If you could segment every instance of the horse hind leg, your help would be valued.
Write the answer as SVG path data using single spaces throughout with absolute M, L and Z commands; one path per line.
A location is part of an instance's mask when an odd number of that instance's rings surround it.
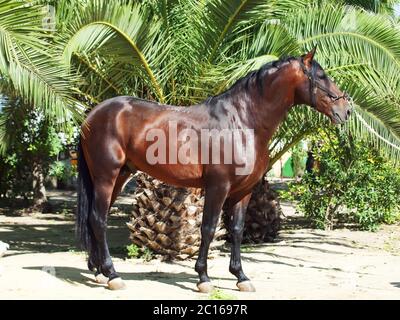
M 121 169 L 119 174 L 115 182 L 112 194 L 110 203 L 110 207 L 113 205 L 116 199 L 126 184 L 132 177 L 132 175 L 136 172 L 131 169 L 125 166 L 124 165 Z M 97 283 L 102 284 L 107 284 L 109 280 L 109 278 L 102 274 L 100 270 L 96 266 L 95 278 Z
M 99 259 L 100 263 L 97 267 L 98 271 L 105 277 L 108 278 L 108 285 L 110 289 L 123 289 L 125 286 L 115 269 L 110 255 L 106 237 L 107 217 L 111 201 L 112 191 L 113 191 L 116 179 L 115 174 L 113 178 L 104 178 L 94 181 L 94 203 L 92 212 L 89 218 L 89 222 L 94 234 L 99 254 Z
M 91 245 L 89 250 L 88 265 L 88 269 L 93 272 L 94 272 L 96 282 L 100 284 L 107 284 L 109 279 L 105 277 L 100 271 L 100 263 L 101 265 L 100 258 L 99 249 L 97 245 L 97 241 L 95 238 L 94 234 L 92 234 L 91 241 Z
M 132 177 L 134 173 L 136 173 L 137 170 L 131 165 L 124 165 L 121 169 L 119 174 L 116 180 L 112 194 L 111 198 L 110 207 L 113 205 L 116 199 L 120 193 Z

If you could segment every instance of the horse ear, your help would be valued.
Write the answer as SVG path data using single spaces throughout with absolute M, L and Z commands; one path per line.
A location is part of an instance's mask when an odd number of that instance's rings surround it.
M 305 65 L 310 66 L 311 66 L 312 62 L 314 58 L 315 52 L 316 54 L 317 45 L 315 45 L 313 49 L 306 54 L 302 56 L 303 61 Z

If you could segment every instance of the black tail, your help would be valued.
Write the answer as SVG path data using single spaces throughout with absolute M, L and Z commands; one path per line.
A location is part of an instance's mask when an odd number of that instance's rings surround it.
M 78 202 L 76 222 L 76 233 L 77 237 L 82 249 L 89 251 L 92 242 L 93 234 L 91 229 L 89 225 L 89 216 L 92 210 L 93 196 L 93 186 L 91 178 L 84 154 L 82 148 L 80 140 L 78 148 Z

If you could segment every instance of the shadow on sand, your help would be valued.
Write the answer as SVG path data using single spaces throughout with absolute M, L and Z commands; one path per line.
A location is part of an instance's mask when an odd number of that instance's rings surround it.
M 11 254 L 7 256 L 28 253 L 46 253 L 72 251 L 79 251 L 75 235 L 74 219 L 73 215 L 58 215 L 55 219 L 53 214 L 50 215 L 42 214 L 36 224 L 26 224 L 0 223 L 0 239 L 10 245 Z M 129 235 L 129 231 L 125 224 L 129 218 L 122 216 L 110 216 L 109 218 L 109 227 L 107 233 L 109 240 L 111 254 L 118 257 L 126 256 L 125 249 L 126 245 L 130 244 Z M 56 221 L 56 223 L 48 223 L 48 220 Z M 43 219 L 43 223 L 39 222 Z
M 175 273 L 165 272 L 118 272 L 123 280 L 146 281 L 151 281 L 160 282 L 169 285 L 175 286 L 185 290 L 189 290 L 197 293 L 196 285 L 198 281 L 198 275 L 184 272 Z M 108 287 L 104 284 L 99 284 L 94 281 L 94 276 L 90 271 L 72 267 L 56 266 L 54 272 L 55 270 L 54 276 L 57 278 L 72 284 L 83 284 L 91 288 Z M 212 279 L 214 285 L 218 284 L 218 280 L 227 280 L 235 282 L 235 278 L 233 276 L 230 278 L 226 278 L 220 277 Z M 31 270 L 35 270 L 43 272 L 44 266 L 36 266 L 34 267 L 24 267 L 24 269 Z M 221 289 L 232 289 L 222 286 L 216 286 Z

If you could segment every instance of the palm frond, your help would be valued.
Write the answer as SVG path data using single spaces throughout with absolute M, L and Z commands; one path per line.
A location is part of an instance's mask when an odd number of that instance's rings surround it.
M 326 2 L 320 6 L 313 5 L 303 10 L 298 10 L 287 16 L 284 25 L 293 36 L 298 39 L 300 47 L 305 51 L 314 44 L 318 44 L 317 59 L 330 75 L 339 84 L 342 89 L 350 93 L 358 107 L 359 111 L 351 120 L 348 130 L 362 138 L 372 142 L 383 149 L 385 153 L 398 159 L 396 146 L 400 146 L 398 139 L 399 135 L 400 111 L 399 69 L 400 57 L 400 31 L 394 27 L 394 22 L 384 16 L 365 12 L 352 8 L 346 8 Z M 290 142 L 291 138 L 301 132 L 302 127 L 295 132 L 286 129 L 296 125 L 288 116 L 287 125 L 282 125 L 276 136 L 286 136 L 286 140 Z M 293 114 L 303 112 L 295 108 Z
M 64 45 L 64 61 L 69 64 L 74 52 L 90 56 L 94 53 L 105 56 L 116 61 L 128 63 L 140 68 L 146 76 L 143 80 L 147 81 L 160 101 L 164 101 L 163 84 L 168 78 L 162 67 L 166 65 L 166 53 L 171 47 L 170 39 L 165 37 L 161 27 L 162 23 L 149 17 L 148 12 L 138 5 L 130 5 L 117 1 L 109 2 L 102 0 L 94 0 L 86 7 L 81 16 L 71 23 L 69 34 L 63 39 Z
M 45 111 L 45 114 L 51 117 L 56 116 L 61 123 L 72 116 L 79 116 L 75 108 L 78 103 L 73 97 L 70 91 L 71 83 L 71 78 L 61 64 L 59 59 L 48 50 L 51 39 L 51 35 L 42 28 L 42 7 L 38 5 L 27 5 L 21 1 L 9 0 L 1 0 L 0 5 L 0 74 L 8 78 L 10 82 L 26 101 Z
M 369 141 L 387 157 L 396 163 L 400 163 L 400 140 L 397 135 L 390 130 L 379 118 L 357 106 L 354 111 L 354 115 L 346 125 L 346 129 L 354 135 L 367 141 Z

